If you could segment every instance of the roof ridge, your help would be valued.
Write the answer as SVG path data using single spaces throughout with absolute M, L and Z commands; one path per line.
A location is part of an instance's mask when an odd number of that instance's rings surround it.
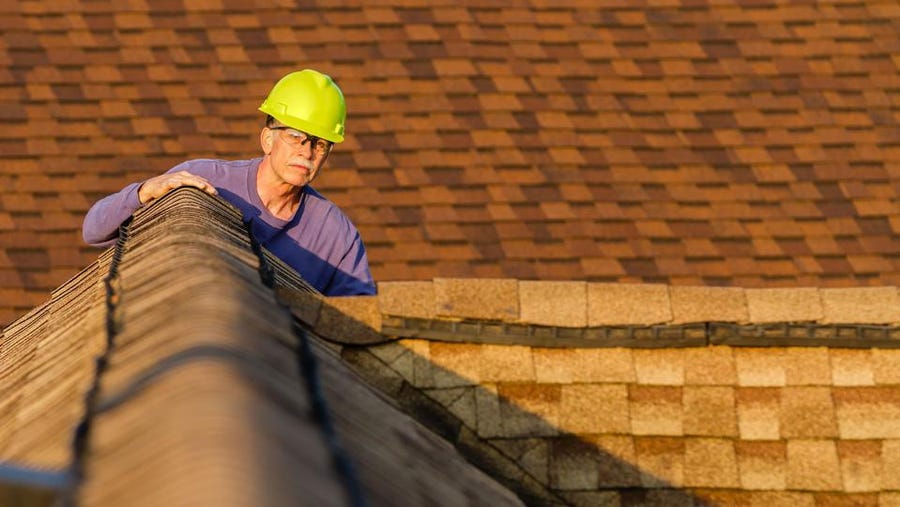
M 900 291 L 895 287 L 757 289 L 753 288 L 670 286 L 659 284 L 618 284 L 585 282 L 529 281 L 510 279 L 443 279 L 430 281 L 390 282 L 380 283 L 378 296 L 326 297 L 296 293 L 289 289 L 279 289 L 281 300 L 296 309 L 294 314 L 326 338 L 343 343 L 373 344 L 403 337 L 561 347 L 633 346 L 646 347 L 700 345 L 728 343 L 737 345 L 891 347 L 900 345 Z

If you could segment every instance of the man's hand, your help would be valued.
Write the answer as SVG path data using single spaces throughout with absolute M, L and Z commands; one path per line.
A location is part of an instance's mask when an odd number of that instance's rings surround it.
M 176 173 L 169 173 L 154 177 L 145 181 L 138 190 L 138 197 L 141 203 L 144 204 L 153 199 L 158 198 L 173 189 L 184 186 L 192 186 L 200 189 L 212 195 L 217 195 L 218 193 L 214 186 L 203 178 L 184 171 L 180 171 Z

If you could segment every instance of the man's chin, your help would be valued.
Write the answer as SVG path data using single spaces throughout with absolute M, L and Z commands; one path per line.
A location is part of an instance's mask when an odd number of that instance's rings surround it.
M 306 185 L 310 183 L 314 177 L 314 173 L 311 174 L 302 168 L 293 168 L 290 183 L 296 186 L 301 187 Z

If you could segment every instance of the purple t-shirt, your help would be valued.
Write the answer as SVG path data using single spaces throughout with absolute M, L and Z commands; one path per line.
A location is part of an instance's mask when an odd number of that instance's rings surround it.
M 326 296 L 375 294 L 376 290 L 368 265 L 365 249 L 357 229 L 340 209 L 309 186 L 304 187 L 300 205 L 294 216 L 288 220 L 280 219 L 271 214 L 263 204 L 256 189 L 257 172 L 261 158 L 251 160 L 231 161 L 204 159 L 187 161 L 172 168 L 168 172 L 186 171 L 204 178 L 215 186 L 221 197 L 242 211 L 244 221 L 250 223 L 252 233 L 258 242 L 294 269 L 306 280 Z M 138 192 L 141 183 L 132 183 L 117 193 L 106 197 L 94 204 L 85 217 L 83 227 L 84 242 L 95 246 L 105 247 L 114 244 L 119 225 L 140 207 Z

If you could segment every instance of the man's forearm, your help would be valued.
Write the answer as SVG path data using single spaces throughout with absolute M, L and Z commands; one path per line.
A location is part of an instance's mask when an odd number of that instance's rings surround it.
M 136 183 L 126 186 L 122 191 L 108 196 L 95 203 L 87 213 L 83 223 L 83 238 L 86 243 L 95 246 L 108 246 L 116 238 L 119 225 L 123 222 L 141 206 L 136 193 L 142 183 Z

